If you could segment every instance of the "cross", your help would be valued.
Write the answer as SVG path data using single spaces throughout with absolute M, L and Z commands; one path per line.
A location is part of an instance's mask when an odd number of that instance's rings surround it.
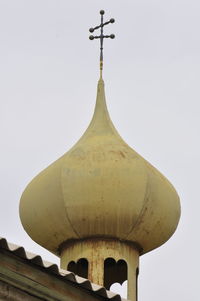
M 104 10 L 102 10 L 100 11 L 101 19 L 101 23 L 100 25 L 93 28 L 91 28 L 88 30 L 92 33 L 96 30 L 100 28 L 100 34 L 99 36 L 95 36 L 91 35 L 89 37 L 90 40 L 99 39 L 100 39 L 100 74 L 102 78 L 103 62 L 103 42 L 104 38 L 109 38 L 114 39 L 115 37 L 115 35 L 113 34 L 108 35 L 104 35 L 103 30 L 104 26 L 110 23 L 114 23 L 116 21 L 112 18 L 106 22 L 103 21 Z

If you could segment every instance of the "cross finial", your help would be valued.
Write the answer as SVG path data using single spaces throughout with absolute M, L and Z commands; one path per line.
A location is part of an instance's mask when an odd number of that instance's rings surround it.
M 104 35 L 103 30 L 104 26 L 110 23 L 114 23 L 115 21 L 112 17 L 108 22 L 104 22 L 103 18 L 104 12 L 105 14 L 104 10 L 101 10 L 100 13 L 101 17 L 101 21 L 100 25 L 89 29 L 89 30 L 92 34 L 95 30 L 100 28 L 100 34 L 99 36 L 95 36 L 91 35 L 89 37 L 90 40 L 99 39 L 100 39 L 100 76 L 102 79 L 103 62 L 103 42 L 104 38 L 109 38 L 114 39 L 115 37 L 115 35 L 113 34 L 108 35 Z

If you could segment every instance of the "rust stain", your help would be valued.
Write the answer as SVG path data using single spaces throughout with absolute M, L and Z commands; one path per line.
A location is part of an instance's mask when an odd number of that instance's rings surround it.
M 123 152 L 121 151 L 119 151 L 120 155 L 124 158 L 125 158 L 125 156 Z

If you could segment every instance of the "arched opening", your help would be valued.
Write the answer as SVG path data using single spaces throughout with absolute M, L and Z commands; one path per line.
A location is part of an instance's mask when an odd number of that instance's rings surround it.
M 88 263 L 87 259 L 83 258 L 80 259 L 76 262 L 73 261 L 69 262 L 68 267 L 67 265 L 67 270 L 72 272 L 77 275 L 84 278 L 88 278 Z
M 75 275 L 76 273 L 76 263 L 73 261 L 69 262 L 69 263 L 67 267 L 67 270 L 74 273 Z
M 122 284 L 123 282 L 127 280 L 127 274 L 128 272 L 127 263 L 123 260 L 122 259 L 116 262 L 113 258 L 107 258 L 104 262 L 104 285 L 106 289 L 110 289 L 110 286 L 114 283 L 118 283 Z
M 87 259 L 81 258 L 83 259 L 79 259 L 77 263 L 77 275 L 84 278 L 88 278 L 88 263 Z

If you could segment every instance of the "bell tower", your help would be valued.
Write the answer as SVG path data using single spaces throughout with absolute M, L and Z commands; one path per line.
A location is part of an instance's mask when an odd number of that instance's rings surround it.
M 107 36 L 103 33 L 104 26 L 114 21 L 103 22 L 103 11 L 101 11 L 101 24 L 89 30 L 92 32 L 100 27 L 101 32 L 100 36 L 93 36 L 89 39 L 100 39 L 100 77 L 97 88 L 96 104 L 93 117 L 86 131 L 76 144 L 67 152 L 33 179 L 23 192 L 20 202 L 20 216 L 23 227 L 33 240 L 51 252 L 60 257 L 60 266 L 109 289 L 112 284 L 116 282 L 122 283 L 128 279 L 128 300 L 137 301 L 137 279 L 139 271 L 139 256 L 160 246 L 170 238 L 176 229 L 180 216 L 180 203 L 179 198 L 172 184 L 155 168 L 129 146 L 121 137 L 113 125 L 106 106 L 104 83 L 102 76 L 103 64 L 103 39 L 107 37 L 113 38 L 113 35 Z

